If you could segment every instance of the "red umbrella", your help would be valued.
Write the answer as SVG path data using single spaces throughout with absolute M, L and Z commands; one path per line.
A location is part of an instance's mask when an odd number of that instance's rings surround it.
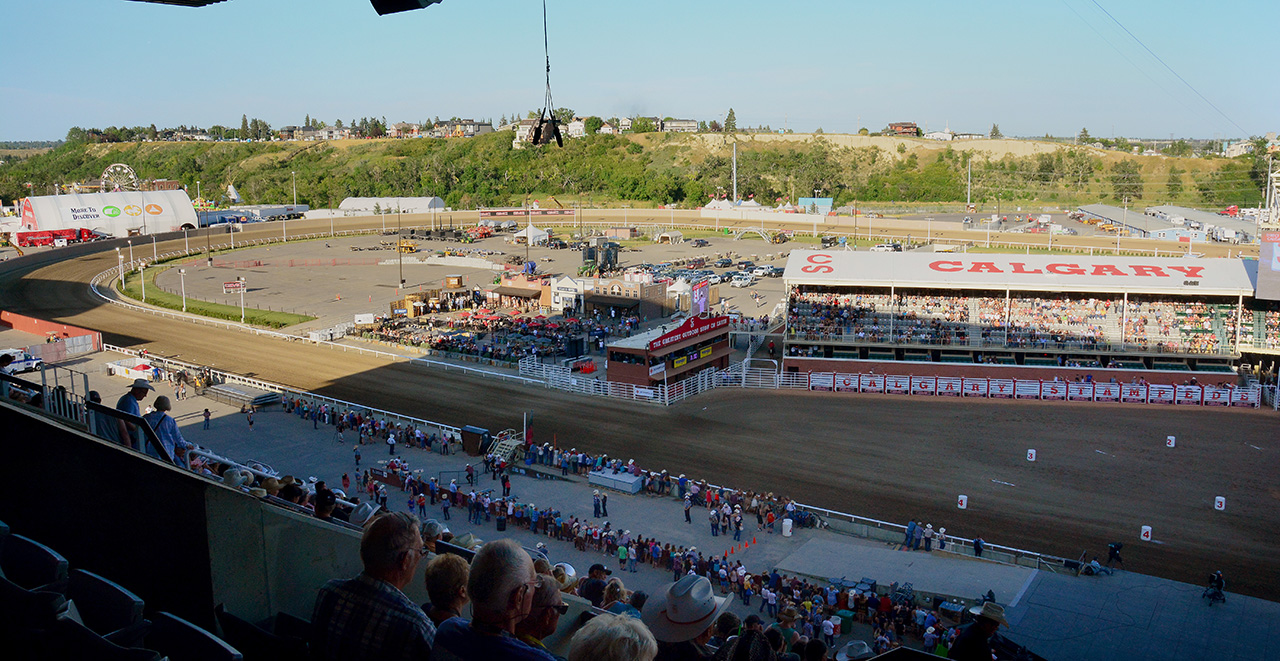
M 535 319 L 543 320 L 547 318 L 546 316 L 540 314 L 536 316 Z
M 517 316 L 522 313 L 521 312 L 517 310 L 511 310 L 506 313 L 512 316 Z
M 565 320 L 566 323 L 577 323 L 580 321 L 576 318 L 571 317 L 566 319 Z
M 546 324 L 546 328 L 551 329 L 558 329 L 560 326 L 560 324 L 553 322 L 551 323 Z
M 463 318 L 472 316 L 471 315 L 471 313 L 467 311 L 464 311 L 457 316 L 462 317 L 464 317 Z
M 493 311 L 486 308 L 482 308 L 477 311 L 478 314 L 485 314 L 485 315 L 494 313 L 493 312 Z

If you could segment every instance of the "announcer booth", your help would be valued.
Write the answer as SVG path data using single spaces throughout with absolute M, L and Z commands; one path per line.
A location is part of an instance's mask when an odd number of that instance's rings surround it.
M 694 316 L 677 325 L 668 324 L 628 338 L 621 339 L 608 345 L 608 360 L 607 375 L 609 381 L 645 386 L 677 382 L 708 368 L 724 369 L 728 367 L 731 350 L 729 344 L 729 320 L 727 316 Z

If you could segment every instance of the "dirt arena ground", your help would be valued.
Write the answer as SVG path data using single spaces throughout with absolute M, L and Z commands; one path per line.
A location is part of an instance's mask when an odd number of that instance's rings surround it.
M 1280 560 L 1273 550 L 1280 525 L 1278 418 L 1274 412 L 1052 402 L 928 399 L 916 397 L 722 389 L 669 408 L 580 397 L 367 357 L 140 314 L 101 303 L 84 286 L 91 275 L 116 264 L 111 245 L 80 247 L 0 264 L 0 308 L 101 330 L 108 342 L 132 346 L 455 425 L 474 424 L 496 430 L 519 425 L 523 411 L 532 411 L 535 437 L 593 451 L 729 485 L 776 491 L 815 505 L 895 522 L 914 517 L 948 528 L 950 534 L 1070 557 L 1086 551 L 1104 556 L 1107 541 L 1123 540 L 1128 569 L 1194 583 L 1218 568 L 1227 574 L 1234 591 L 1280 600 Z M 1141 525 L 1152 525 L 1156 543 L 1138 542 Z M 1226 512 L 1213 511 L 1213 496 L 1227 497 Z M 956 494 L 971 497 L 967 511 L 955 508 Z M 1039 452 L 1034 464 L 1024 459 L 1029 447 Z M 1165 448 L 1166 435 L 1177 436 L 1177 448 Z

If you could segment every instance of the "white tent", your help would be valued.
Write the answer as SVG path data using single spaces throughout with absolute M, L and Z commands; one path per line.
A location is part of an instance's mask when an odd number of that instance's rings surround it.
M 732 210 L 734 207 L 733 203 L 725 199 L 719 199 L 711 202 L 703 207 L 704 209 L 715 210 Z
M 519 238 L 523 238 L 531 245 L 536 245 L 547 242 L 549 238 L 549 233 L 530 224 L 524 229 L 517 232 L 512 236 Z
M 21 203 L 20 231 L 33 231 L 67 229 L 85 229 L 96 230 L 115 237 L 176 231 L 197 226 L 197 217 L 192 203 L 185 190 L 71 194 L 27 197 Z
M 682 232 L 675 230 L 660 233 L 656 238 L 656 243 L 665 243 L 676 244 L 684 241 L 684 236 Z

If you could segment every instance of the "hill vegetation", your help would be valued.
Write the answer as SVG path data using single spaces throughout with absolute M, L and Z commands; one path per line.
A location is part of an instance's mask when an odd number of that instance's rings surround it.
M 596 135 L 566 141 L 566 146 L 513 149 L 508 131 L 463 139 L 348 140 L 329 142 L 68 142 L 49 151 L 0 165 L 0 199 L 12 200 L 28 194 L 49 194 L 56 185 L 96 178 L 110 163 L 129 163 L 141 178 L 174 178 L 214 200 L 232 183 L 247 203 L 282 203 L 292 200 L 292 173 L 296 173 L 298 201 L 316 207 L 336 206 L 346 196 L 438 195 L 454 208 L 514 205 L 549 194 L 599 205 L 623 203 L 696 207 L 733 191 L 730 138 L 685 134 Z M 1128 155 L 1083 147 L 1026 141 L 989 140 L 974 144 L 836 135 L 742 137 L 738 150 L 738 192 L 768 205 L 812 195 L 835 197 L 837 205 L 900 202 L 964 202 L 971 167 L 973 202 L 1009 201 L 1072 204 L 1129 199 L 1131 204 L 1177 203 L 1200 206 L 1258 205 L 1266 169 L 1265 160 L 1249 156 L 1232 159 Z

